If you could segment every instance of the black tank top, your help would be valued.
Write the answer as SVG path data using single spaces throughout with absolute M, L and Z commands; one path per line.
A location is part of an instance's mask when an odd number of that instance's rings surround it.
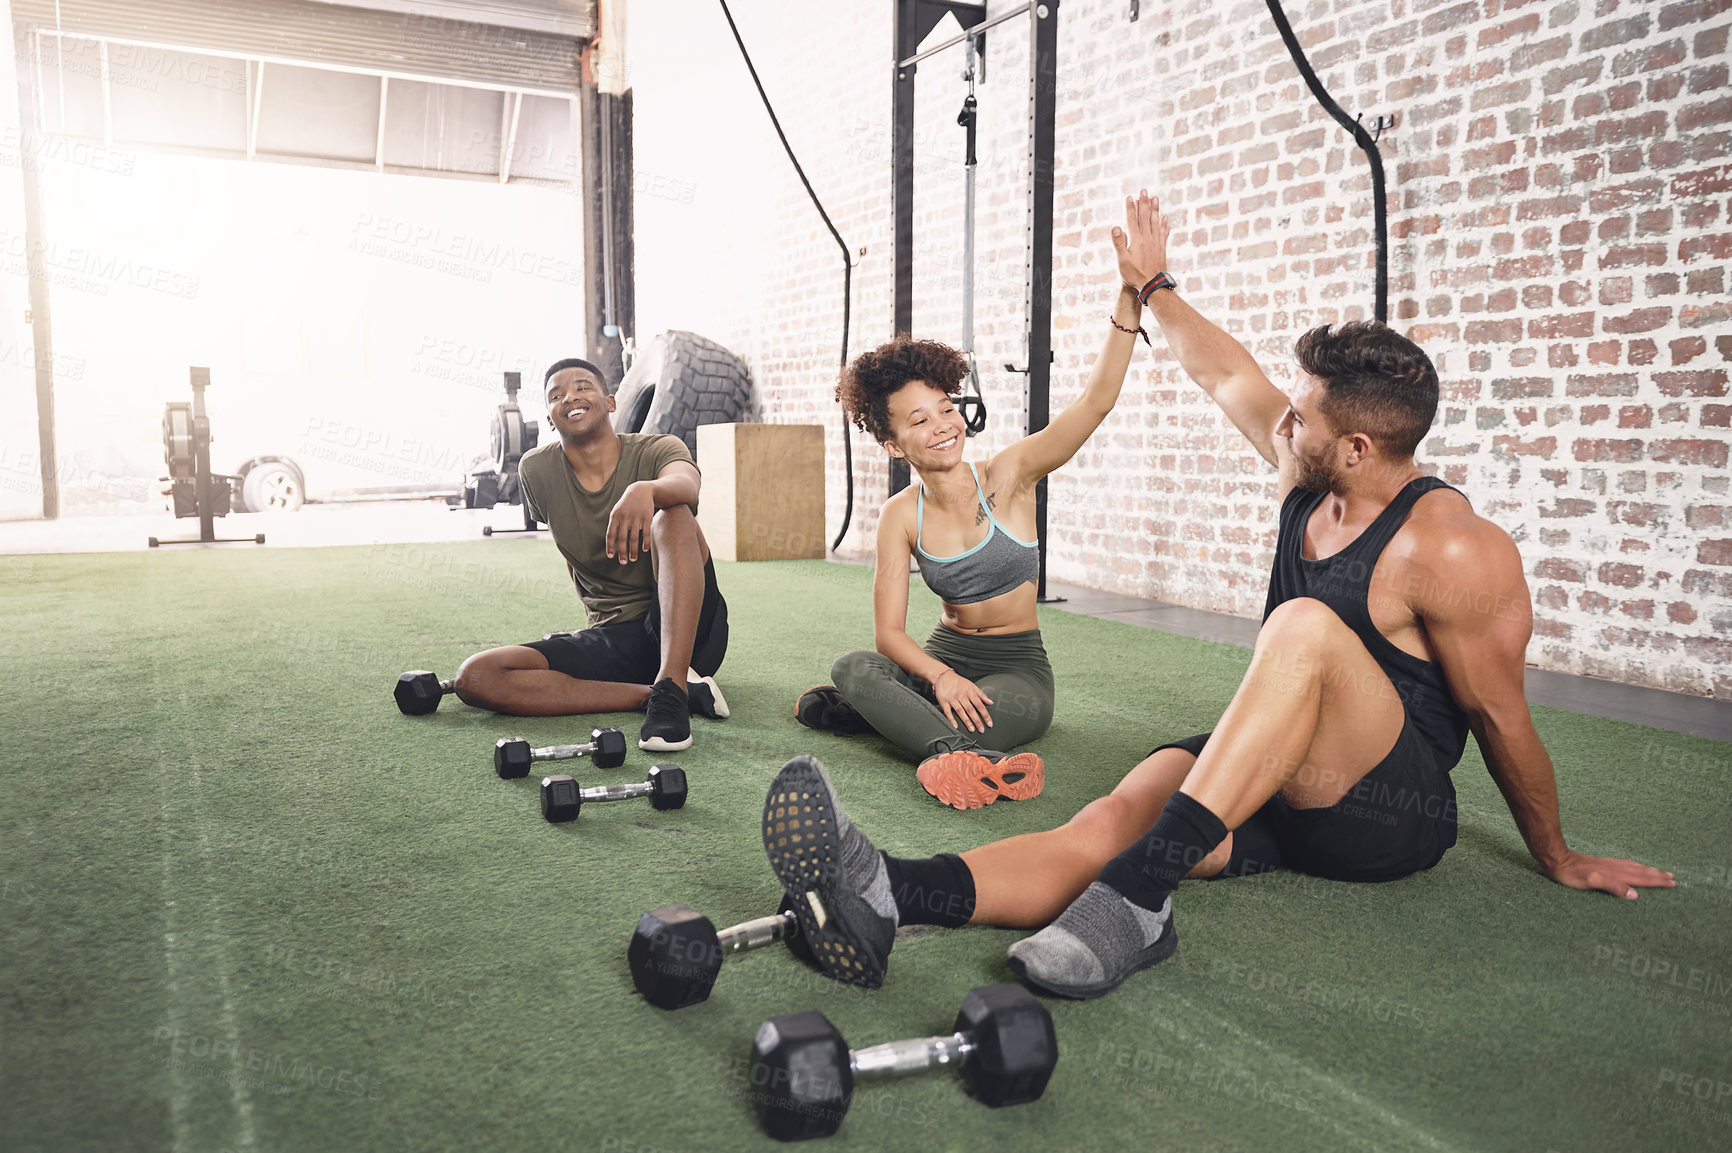
M 1404 522 L 1418 498 L 1438 488 L 1453 488 L 1435 477 L 1420 477 L 1410 482 L 1357 538 L 1331 557 L 1311 561 L 1302 554 L 1308 519 L 1326 494 L 1297 488 L 1288 494 L 1281 511 L 1278 537 L 1264 617 L 1287 600 L 1308 596 L 1324 603 L 1357 635 L 1398 692 L 1411 724 L 1439 756 L 1441 765 L 1452 769 L 1463 753 L 1468 727 L 1466 715 L 1453 699 L 1440 666 L 1402 651 L 1383 636 L 1371 621 L 1367 600 L 1371 577 L 1381 553 Z

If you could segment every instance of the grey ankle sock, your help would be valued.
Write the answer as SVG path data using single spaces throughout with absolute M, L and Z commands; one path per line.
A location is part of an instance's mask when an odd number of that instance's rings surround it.
M 1093 996 L 1108 991 L 1136 971 L 1170 954 L 1172 943 L 1170 896 L 1157 913 L 1139 907 L 1099 881 L 1091 884 L 1055 921 L 1039 932 L 1010 946 L 1009 955 L 1016 968 L 1034 983 L 1062 995 Z
M 819 772 L 830 795 L 830 806 L 836 820 L 841 847 L 842 864 L 849 882 L 872 909 L 895 925 L 899 921 L 886 866 L 882 857 L 868 838 L 848 818 L 826 771 L 820 767 Z

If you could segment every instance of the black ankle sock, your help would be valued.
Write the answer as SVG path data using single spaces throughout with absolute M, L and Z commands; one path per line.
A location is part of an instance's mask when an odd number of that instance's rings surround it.
M 1153 827 L 1129 849 L 1113 859 L 1101 872 L 1098 879 L 1133 903 L 1156 912 L 1184 876 L 1223 841 L 1229 831 L 1212 811 L 1182 792 L 1174 792 Z
M 898 858 L 883 854 L 900 925 L 929 924 L 944 927 L 959 927 L 967 924 L 974 914 L 976 893 L 972 872 L 959 855 L 943 854 L 925 859 Z

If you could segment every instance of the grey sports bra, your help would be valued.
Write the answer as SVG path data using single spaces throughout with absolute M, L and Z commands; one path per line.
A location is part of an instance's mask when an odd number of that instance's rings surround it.
M 1038 578 L 1038 542 L 1025 542 L 1015 537 L 998 522 L 985 502 L 973 462 L 968 465 L 975 480 L 979 505 L 989 520 L 988 532 L 981 542 L 963 553 L 948 557 L 933 557 L 921 547 L 924 507 L 924 484 L 917 494 L 917 533 L 915 553 L 916 562 L 927 585 L 946 603 L 957 605 L 977 603 L 1002 595 Z

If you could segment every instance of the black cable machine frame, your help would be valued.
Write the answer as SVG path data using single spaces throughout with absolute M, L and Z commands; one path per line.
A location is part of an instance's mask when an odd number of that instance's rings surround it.
M 1265 0 L 1274 24 L 1304 82 L 1320 106 L 1339 124 L 1353 136 L 1355 144 L 1365 153 L 1369 165 L 1373 196 L 1374 229 L 1376 241 L 1374 299 L 1374 317 L 1380 323 L 1387 324 L 1388 255 L 1386 194 L 1383 165 L 1377 143 L 1383 129 L 1394 125 L 1394 114 L 1374 116 L 1370 131 L 1362 121 L 1362 117 L 1350 117 L 1325 89 L 1308 60 L 1288 20 L 1279 0 Z
M 913 224 L 915 75 L 919 62 L 964 42 L 974 41 L 974 53 L 984 71 L 984 35 L 990 28 L 1026 15 L 1030 26 L 1029 115 L 1028 265 L 1025 369 L 1007 368 L 1027 374 L 1027 435 L 1048 425 L 1050 400 L 1053 201 L 1058 0 L 1033 0 L 987 19 L 984 4 L 955 0 L 895 0 L 893 75 L 892 192 L 894 225 L 893 328 L 897 334 L 913 330 Z M 1043 478 L 1036 487 L 1036 527 L 1039 546 L 1038 601 L 1053 604 L 1047 593 L 1047 480 Z M 917 47 L 948 13 L 964 28 L 961 34 L 921 52 Z M 907 462 L 891 460 L 889 483 L 891 496 L 909 484 Z

